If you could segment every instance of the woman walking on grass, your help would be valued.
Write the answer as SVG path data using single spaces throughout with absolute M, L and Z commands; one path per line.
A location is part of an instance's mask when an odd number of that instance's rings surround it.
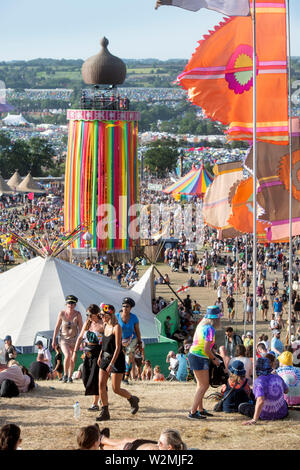
M 102 339 L 102 349 L 98 360 L 98 364 L 100 368 L 99 375 L 99 387 L 100 397 L 102 404 L 101 414 L 95 419 L 98 421 L 110 420 L 108 405 L 107 382 L 110 375 L 111 374 L 113 392 L 127 399 L 131 406 L 131 414 L 136 414 L 139 408 L 139 398 L 130 394 L 127 390 L 121 388 L 121 383 L 123 375 L 125 371 L 125 357 L 122 348 L 122 329 L 115 315 L 115 308 L 111 305 L 101 304 L 100 307 L 104 325 L 104 331 Z

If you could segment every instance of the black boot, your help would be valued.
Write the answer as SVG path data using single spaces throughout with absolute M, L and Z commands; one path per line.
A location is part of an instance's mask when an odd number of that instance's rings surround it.
M 96 421 L 103 421 L 110 420 L 110 416 L 108 408 L 108 406 L 102 406 L 100 414 L 96 419 Z
M 139 409 L 139 398 L 135 396 L 131 396 L 128 400 L 131 406 L 131 414 L 136 414 Z

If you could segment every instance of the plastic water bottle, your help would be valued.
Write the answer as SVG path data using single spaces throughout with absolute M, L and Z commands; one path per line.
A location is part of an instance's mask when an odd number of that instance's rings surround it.
M 74 411 L 74 418 L 78 420 L 80 419 L 80 405 L 78 401 L 73 405 Z

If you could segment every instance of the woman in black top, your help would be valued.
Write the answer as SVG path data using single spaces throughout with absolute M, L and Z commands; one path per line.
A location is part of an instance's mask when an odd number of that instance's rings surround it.
M 75 365 L 76 359 L 76 352 L 79 348 L 85 336 L 84 359 L 82 370 L 82 379 L 85 389 L 85 396 L 93 396 L 93 403 L 88 409 L 88 411 L 99 411 L 99 407 L 98 403 L 99 399 L 99 372 L 98 359 L 101 349 L 103 330 L 104 332 L 103 322 L 100 316 L 100 308 L 95 304 L 91 304 L 87 309 L 87 318 L 77 339 L 74 349 L 72 360 Z
M 268 316 L 269 304 L 269 300 L 268 300 L 266 295 L 265 295 L 262 300 L 261 304 L 262 308 L 262 320 L 267 321 L 268 321 Z
M 9 361 L 13 359 L 16 359 L 17 355 L 16 349 L 15 348 L 12 344 L 12 340 L 11 336 L 7 335 L 4 340 L 5 346 L 5 362 L 7 365 Z
M 110 420 L 110 415 L 108 409 L 107 381 L 111 373 L 113 375 L 111 376 L 113 392 L 127 399 L 131 406 L 131 413 L 134 414 L 139 410 L 139 398 L 130 394 L 127 390 L 121 388 L 121 383 L 123 375 L 125 372 L 125 357 L 122 348 L 122 329 L 115 315 L 115 308 L 111 305 L 101 304 L 100 307 L 104 325 L 104 331 L 102 341 L 102 349 L 98 360 L 98 364 L 100 368 L 99 375 L 99 389 L 102 405 L 101 414 L 95 419 L 98 421 Z
M 57 343 L 55 348 L 56 354 L 54 360 L 54 370 L 53 368 L 52 378 L 55 379 L 57 375 L 59 377 L 59 381 L 62 381 L 63 373 L 63 366 L 62 351 L 59 345 Z
M 296 320 L 300 320 L 300 297 L 298 294 L 297 296 L 294 303 L 293 308 L 294 306 L 294 311 L 296 319 Z

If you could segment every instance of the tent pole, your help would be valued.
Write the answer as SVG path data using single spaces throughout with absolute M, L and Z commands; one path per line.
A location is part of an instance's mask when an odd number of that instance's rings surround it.
M 256 376 L 256 310 L 257 312 L 256 304 L 257 282 L 257 210 L 256 184 L 257 176 L 257 74 L 257 62 L 256 39 L 256 0 L 253 0 L 253 14 L 252 18 L 253 22 L 253 381 Z
M 182 300 L 178 295 L 173 289 L 170 285 L 171 284 L 166 284 L 170 289 L 172 292 L 177 298 L 180 302 L 181 303 L 183 304 L 183 301 Z M 151 263 L 149 264 L 152 264 L 154 268 L 162 278 L 163 276 L 155 265 L 155 263 L 154 265 L 146 254 L 144 255 L 146 259 Z
M 289 320 L 288 337 L 288 344 L 291 344 L 291 324 L 292 302 L 292 292 L 293 270 L 293 249 L 292 226 L 292 186 L 293 182 L 292 177 L 292 99 L 291 66 L 291 37 L 290 14 L 290 4 L 289 0 L 287 0 L 287 14 L 288 54 L 288 80 L 289 122 L 289 163 L 290 167 L 289 182 L 290 191 L 289 192 L 289 309 L 288 316 Z

